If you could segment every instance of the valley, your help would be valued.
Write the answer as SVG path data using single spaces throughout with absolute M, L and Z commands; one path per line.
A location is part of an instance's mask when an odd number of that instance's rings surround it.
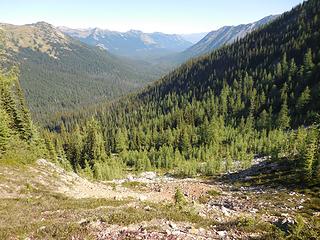
M 97 4 L 61 4 L 74 10 L 67 13 L 78 21 L 65 20 L 65 8 L 59 8 L 48 1 L 37 5 L 40 22 L 19 24 L 0 23 L 0 239 L 227 239 L 286 239 L 315 240 L 320 238 L 320 2 L 316 0 L 288 4 L 287 9 L 280 8 L 281 4 L 268 2 L 263 9 L 247 2 L 233 3 L 232 8 L 227 8 L 224 1 L 217 5 L 207 2 L 215 12 L 222 6 L 225 14 L 235 13 L 246 24 L 214 14 L 208 14 L 206 6 L 189 2 L 182 5 L 152 3 L 145 4 L 128 2 L 119 9 L 118 2 L 107 5 L 91 0 Z M 201 15 L 223 21 L 212 31 L 200 27 L 208 22 L 197 15 L 203 23 L 194 27 L 198 22 L 192 16 L 199 13 L 195 9 L 201 9 Z M 158 23 L 170 32 L 189 29 L 195 33 L 169 34 L 150 30 L 151 23 Z M 177 16 L 169 23 L 172 8 L 185 21 L 193 20 L 178 27 L 180 20 Z M 250 20 L 239 10 L 243 8 L 257 10 Z M 142 31 L 127 27 L 144 18 Z M 106 23 L 123 30 L 107 30 L 100 21 L 114 20 Z M 30 0 L 30 6 L 20 2 L 32 13 L 35 6 Z M 0 10 L 0 18 L 15 12 Z M 52 17 L 53 24 L 48 23 L 43 13 Z M 86 13 L 91 16 L 86 24 L 82 22 Z M 43 6 L 50 7 L 51 11 L 43 10 Z M 171 8 L 159 11 L 164 5 Z M 157 15 L 162 21 L 155 21 Z

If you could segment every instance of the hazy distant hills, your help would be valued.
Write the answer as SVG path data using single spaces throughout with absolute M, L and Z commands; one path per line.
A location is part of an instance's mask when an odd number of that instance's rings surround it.
M 232 43 L 236 40 L 242 38 L 251 32 L 270 22 L 278 17 L 280 15 L 270 15 L 258 21 L 251 23 L 247 24 L 243 24 L 235 26 L 225 26 L 218 29 L 210 32 L 202 39 L 197 43 L 184 51 L 178 54 L 173 55 L 168 58 L 161 59 L 163 61 L 178 64 L 188 60 L 188 59 L 209 53 L 218 48 L 226 44 Z
M 185 39 L 185 40 L 190 42 L 194 44 L 198 42 L 208 34 L 208 32 L 203 32 L 199 33 L 195 33 L 185 34 L 180 34 L 181 37 Z
M 99 46 L 107 50 L 113 54 L 134 58 L 155 58 L 167 55 L 168 54 L 181 52 L 194 44 L 186 40 L 182 36 L 175 34 L 166 34 L 158 32 L 150 33 L 146 33 L 136 30 L 132 30 L 125 32 L 110 31 L 97 28 L 87 29 L 72 29 L 65 27 L 59 27 L 59 29 L 70 36 L 90 45 Z
M 19 26 L 8 24 L 0 24 L 0 36 L 1 64 L 19 64 L 21 83 L 26 95 L 27 101 L 32 111 L 38 115 L 42 115 L 53 112 L 66 110 L 97 103 L 101 101 L 113 99 L 132 90 L 143 86 L 149 82 L 158 78 L 162 74 L 161 70 L 156 69 L 146 62 L 135 61 L 121 58 L 112 55 L 103 49 L 85 44 L 66 35 L 56 28 L 49 24 L 44 22 Z

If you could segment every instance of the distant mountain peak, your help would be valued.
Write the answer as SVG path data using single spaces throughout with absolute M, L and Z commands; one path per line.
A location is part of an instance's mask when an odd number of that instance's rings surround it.
M 178 62 L 182 62 L 190 58 L 195 57 L 209 53 L 225 44 L 229 44 L 232 43 L 238 39 L 242 38 L 249 33 L 270 22 L 277 18 L 280 15 L 269 15 L 255 22 L 246 24 L 241 24 L 234 26 L 224 26 L 216 30 L 210 32 L 203 38 L 199 42 L 187 49 L 176 57 Z
M 54 28 L 53 25 L 50 24 L 44 21 L 40 21 L 32 24 L 28 24 L 30 25 L 40 27 L 50 27 Z
M 192 45 L 192 43 L 185 40 L 180 36 L 176 34 L 167 34 L 159 32 L 149 33 L 145 33 L 139 30 L 133 29 L 126 32 L 121 32 L 105 30 L 99 28 L 87 29 L 72 29 L 64 27 L 60 27 L 59 29 L 70 36 L 79 40 L 87 44 L 102 47 L 114 54 L 129 57 L 141 59 L 145 60 L 147 57 L 155 58 L 174 53 L 180 52 L 186 49 Z
M 34 24 L 19 25 L 3 24 L 1 25 L 3 30 L 4 36 L 4 40 L 7 50 L 10 49 L 17 53 L 21 48 L 24 49 L 28 48 L 37 51 L 48 54 L 49 56 L 54 58 L 58 58 L 60 53 L 69 49 L 68 46 L 70 42 L 70 38 L 50 24 L 42 21 L 43 22 L 32 23 Z

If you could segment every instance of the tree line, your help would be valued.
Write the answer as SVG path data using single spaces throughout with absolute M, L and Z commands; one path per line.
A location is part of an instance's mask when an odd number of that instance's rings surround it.
M 320 5 L 319 1 L 309 0 L 290 11 L 271 23 L 229 46 L 223 47 L 206 56 L 191 60 L 152 85 L 138 92 L 113 103 L 97 106 L 90 111 L 81 111 L 76 114 L 70 113 L 56 118 L 48 123 L 47 139 L 60 143 L 67 159 L 75 171 L 85 171 L 98 178 L 107 179 L 121 173 L 124 166 L 137 170 L 162 169 L 173 170 L 177 175 L 190 176 L 198 174 L 209 175 L 249 167 L 254 156 L 269 155 L 275 160 L 284 157 L 292 159 L 301 173 L 303 179 L 319 179 L 319 138 L 320 82 L 319 15 Z

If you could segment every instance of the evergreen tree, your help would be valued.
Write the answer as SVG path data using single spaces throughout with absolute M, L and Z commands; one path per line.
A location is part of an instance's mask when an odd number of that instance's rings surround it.
M 290 117 L 288 111 L 288 107 L 286 102 L 284 102 L 281 107 L 280 111 L 277 118 L 277 127 L 280 129 L 285 129 L 289 128 L 290 124 Z
M 303 92 L 301 94 L 297 101 L 297 109 L 301 112 L 305 106 L 309 103 L 310 99 L 311 95 L 310 97 L 311 92 L 308 86 L 307 86 Z
M 7 147 L 8 142 L 11 134 L 10 135 L 10 130 L 8 121 L 8 117 L 6 113 L 2 108 L 1 110 L 1 103 L 0 105 L 0 156 L 1 158 L 1 154 L 4 153 Z
M 107 154 L 106 156 L 104 141 L 102 133 L 98 123 L 96 120 L 92 119 L 93 120 L 89 121 L 86 127 L 86 133 L 87 133 L 86 137 L 84 141 L 84 145 L 82 155 L 84 160 L 86 160 L 93 169 L 95 162 L 101 162 L 106 160 Z
M 306 181 L 310 181 L 312 177 L 314 163 L 315 161 L 317 146 L 316 138 L 314 135 L 314 131 L 312 131 L 310 135 L 309 133 L 307 145 L 305 151 L 303 155 L 303 168 L 304 178 Z
M 127 149 L 127 133 L 121 129 L 118 129 L 117 134 L 115 138 L 115 152 L 118 153 L 118 154 Z M 143 137 L 142 138 L 142 134 L 137 135 L 139 136 L 140 142 Z

